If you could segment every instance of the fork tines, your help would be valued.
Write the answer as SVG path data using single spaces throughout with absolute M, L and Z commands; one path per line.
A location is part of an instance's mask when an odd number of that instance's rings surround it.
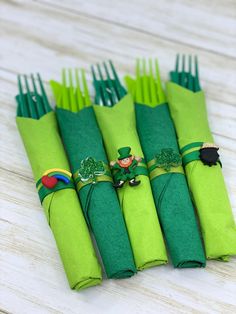
M 165 97 L 161 82 L 159 68 L 157 59 L 153 60 L 149 58 L 147 62 L 145 59 L 137 59 L 136 64 L 136 80 L 135 97 L 135 101 L 138 102 L 148 104 L 154 106 L 165 102 Z
M 77 68 L 73 70 L 71 69 L 63 69 L 62 72 L 62 100 L 61 107 L 65 109 L 72 110 L 70 111 L 76 112 L 82 109 L 87 106 L 91 105 L 91 101 L 88 88 L 84 69 L 77 69 Z
M 30 75 L 30 79 L 25 75 L 18 75 L 18 83 L 19 93 L 16 98 L 18 104 L 17 111 L 17 116 L 27 117 L 35 119 L 39 119 L 45 114 L 52 110 L 49 103 L 43 84 L 42 80 L 38 72 L 36 77 L 32 74 Z
M 192 91 L 196 92 L 201 90 L 200 86 L 199 79 L 198 60 L 196 55 L 193 59 L 191 55 L 189 55 L 186 59 L 186 55 L 182 55 L 182 59 L 179 55 L 176 56 L 175 71 L 170 72 L 171 78 L 171 80 L 175 83 Z
M 96 95 L 95 96 L 95 103 L 106 106 L 114 106 L 122 98 L 126 95 L 126 90 L 122 85 L 120 81 L 114 66 L 111 60 L 109 60 L 107 65 L 104 61 L 101 66 L 98 63 L 95 68 L 93 65 L 91 68 Z

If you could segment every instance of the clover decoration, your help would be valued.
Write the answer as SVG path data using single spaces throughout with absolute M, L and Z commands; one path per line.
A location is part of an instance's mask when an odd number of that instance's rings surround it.
M 162 149 L 160 153 L 156 155 L 156 166 L 162 168 L 166 171 L 168 172 L 170 171 L 172 167 L 177 167 L 181 165 L 182 164 L 181 155 L 177 153 L 171 148 L 164 148 L 166 149 Z
M 81 161 L 81 165 L 78 171 L 78 174 L 81 179 L 82 182 L 87 182 L 85 181 L 91 180 L 93 184 L 97 182 L 97 176 L 103 175 L 105 173 L 105 169 L 104 164 L 102 161 L 97 161 L 92 157 L 87 157 L 87 158 Z

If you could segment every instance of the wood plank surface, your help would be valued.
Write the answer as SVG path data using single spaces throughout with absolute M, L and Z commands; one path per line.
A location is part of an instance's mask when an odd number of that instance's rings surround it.
M 135 57 L 158 57 L 163 81 L 168 78 L 168 72 L 173 68 L 176 53 L 196 54 L 199 56 L 202 87 L 206 91 L 209 120 L 216 142 L 220 145 L 223 170 L 235 217 L 236 213 L 236 78 L 236 4 L 235 0 L 219 1 L 202 0 L 195 2 L 188 0 L 171 1 L 159 0 L 126 0 L 77 1 L 73 0 L 59 1 L 50 0 L 28 1 L 14 1 L 0 0 L 0 132 L 1 144 L 0 161 L 0 313 L 25 313 L 29 314 L 46 313 L 168 313 L 236 313 L 236 258 L 232 258 L 229 263 L 210 261 L 205 269 L 189 269 L 177 270 L 168 265 L 146 270 L 128 280 L 105 280 L 101 286 L 94 287 L 78 293 L 69 289 L 52 234 L 48 226 L 37 196 L 30 166 L 15 124 L 15 105 L 14 97 L 17 93 L 16 73 L 40 72 L 45 82 L 50 99 L 54 101 L 48 83 L 50 79 L 59 79 L 61 67 L 84 67 L 88 73 L 92 63 L 112 58 L 120 74 L 134 73 Z

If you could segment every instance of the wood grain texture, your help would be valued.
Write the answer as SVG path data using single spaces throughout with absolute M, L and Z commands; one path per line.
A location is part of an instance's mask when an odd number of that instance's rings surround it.
M 17 93 L 16 74 L 40 71 L 46 83 L 51 78 L 58 79 L 62 67 L 84 67 L 88 71 L 91 63 L 110 58 L 114 60 L 120 74 L 134 73 L 135 57 L 158 57 L 163 79 L 167 79 L 168 72 L 173 66 L 176 52 L 199 54 L 201 82 L 206 93 L 210 125 L 216 141 L 221 146 L 221 156 L 225 178 L 234 212 L 236 218 L 236 88 L 235 72 L 236 68 L 236 1 L 204 0 L 197 1 L 183 0 L 178 1 L 152 0 L 118 0 L 85 1 L 79 0 L 56 1 L 50 0 L 28 1 L 0 1 L 0 131 L 1 137 L 0 199 L 0 313 L 82 313 L 236 313 L 236 258 L 232 258 L 229 263 L 209 262 L 206 269 L 189 269 L 177 270 L 168 265 L 140 272 L 137 276 L 126 280 L 105 280 L 101 286 L 77 293 L 69 289 L 52 235 L 45 218 L 36 193 L 31 171 L 22 143 L 15 124 L 15 104 L 14 97 Z M 47 86 L 48 92 L 52 100 L 51 92 Z

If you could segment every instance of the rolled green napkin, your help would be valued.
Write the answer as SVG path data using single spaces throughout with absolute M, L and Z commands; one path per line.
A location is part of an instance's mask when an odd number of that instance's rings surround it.
M 149 167 L 149 172 L 153 194 L 158 214 L 166 242 L 174 267 L 180 268 L 201 267 L 205 267 L 205 259 L 204 252 L 191 199 L 189 193 L 187 184 L 181 163 L 175 131 L 165 99 L 165 96 L 161 86 L 157 61 L 155 61 L 155 67 L 158 75 L 154 78 L 152 73 L 144 75 L 141 70 L 140 65 L 138 60 L 137 65 L 137 76 L 134 80 L 127 75 L 126 79 L 128 90 L 132 95 L 135 102 L 137 129 L 145 158 Z M 150 65 L 150 72 L 152 69 L 152 62 Z
M 141 181 L 140 185 L 131 187 L 128 183 L 118 190 L 118 194 L 130 239 L 136 265 L 136 267 L 140 270 L 154 266 L 167 263 L 167 256 L 161 230 L 158 219 L 153 198 L 149 179 L 147 175 L 139 175 L 136 179 Z M 143 154 L 136 129 L 134 104 L 130 95 L 127 95 L 112 107 L 108 107 L 95 105 L 94 108 L 96 116 L 103 138 L 109 160 L 114 162 L 118 157 L 118 150 L 123 147 L 130 147 L 132 155 L 143 157 Z
M 57 106 L 56 113 L 60 128 L 62 138 L 70 162 L 71 168 L 77 183 L 77 189 L 85 215 L 95 237 L 104 266 L 108 278 L 125 278 L 130 277 L 136 273 L 136 269 L 134 263 L 132 250 L 116 192 L 113 186 L 111 177 L 100 131 L 97 124 L 93 109 L 88 98 L 80 98 L 77 104 L 76 95 L 81 92 L 79 87 L 72 89 L 53 81 L 51 83 L 55 97 Z M 78 174 L 83 166 L 88 162 L 102 162 L 107 171 L 104 174 L 95 178 L 97 180 L 95 185 L 91 180 L 82 182 Z M 71 97 L 67 97 L 70 93 Z
M 78 290 L 99 284 L 101 281 L 101 269 L 97 259 L 95 253 L 89 233 L 78 199 L 73 183 L 70 177 L 70 169 L 58 131 L 57 123 L 54 112 L 44 111 L 43 102 L 43 97 L 36 93 L 30 92 L 24 95 L 20 92 L 16 99 L 18 103 L 18 114 L 16 122 L 24 144 L 33 172 L 34 178 L 37 183 L 38 192 L 49 224 L 54 235 L 57 245 L 65 270 L 71 288 Z M 58 177 L 58 181 L 55 187 L 47 188 L 44 184 L 56 183 Z M 37 118 L 32 118 L 33 108 L 36 114 L 41 112 Z M 43 184 L 43 177 L 47 179 L 47 182 Z M 37 103 L 34 102 L 36 97 Z
M 228 261 L 230 255 L 236 255 L 236 228 L 230 204 L 221 169 L 221 165 L 211 132 L 208 123 L 204 92 L 200 90 L 200 86 L 198 80 L 197 66 L 195 76 L 190 76 L 191 68 L 189 73 L 176 71 L 171 73 L 172 81 L 167 83 L 167 93 L 171 115 L 174 122 L 178 138 L 179 145 L 182 156 L 189 187 L 198 213 L 207 258 Z

